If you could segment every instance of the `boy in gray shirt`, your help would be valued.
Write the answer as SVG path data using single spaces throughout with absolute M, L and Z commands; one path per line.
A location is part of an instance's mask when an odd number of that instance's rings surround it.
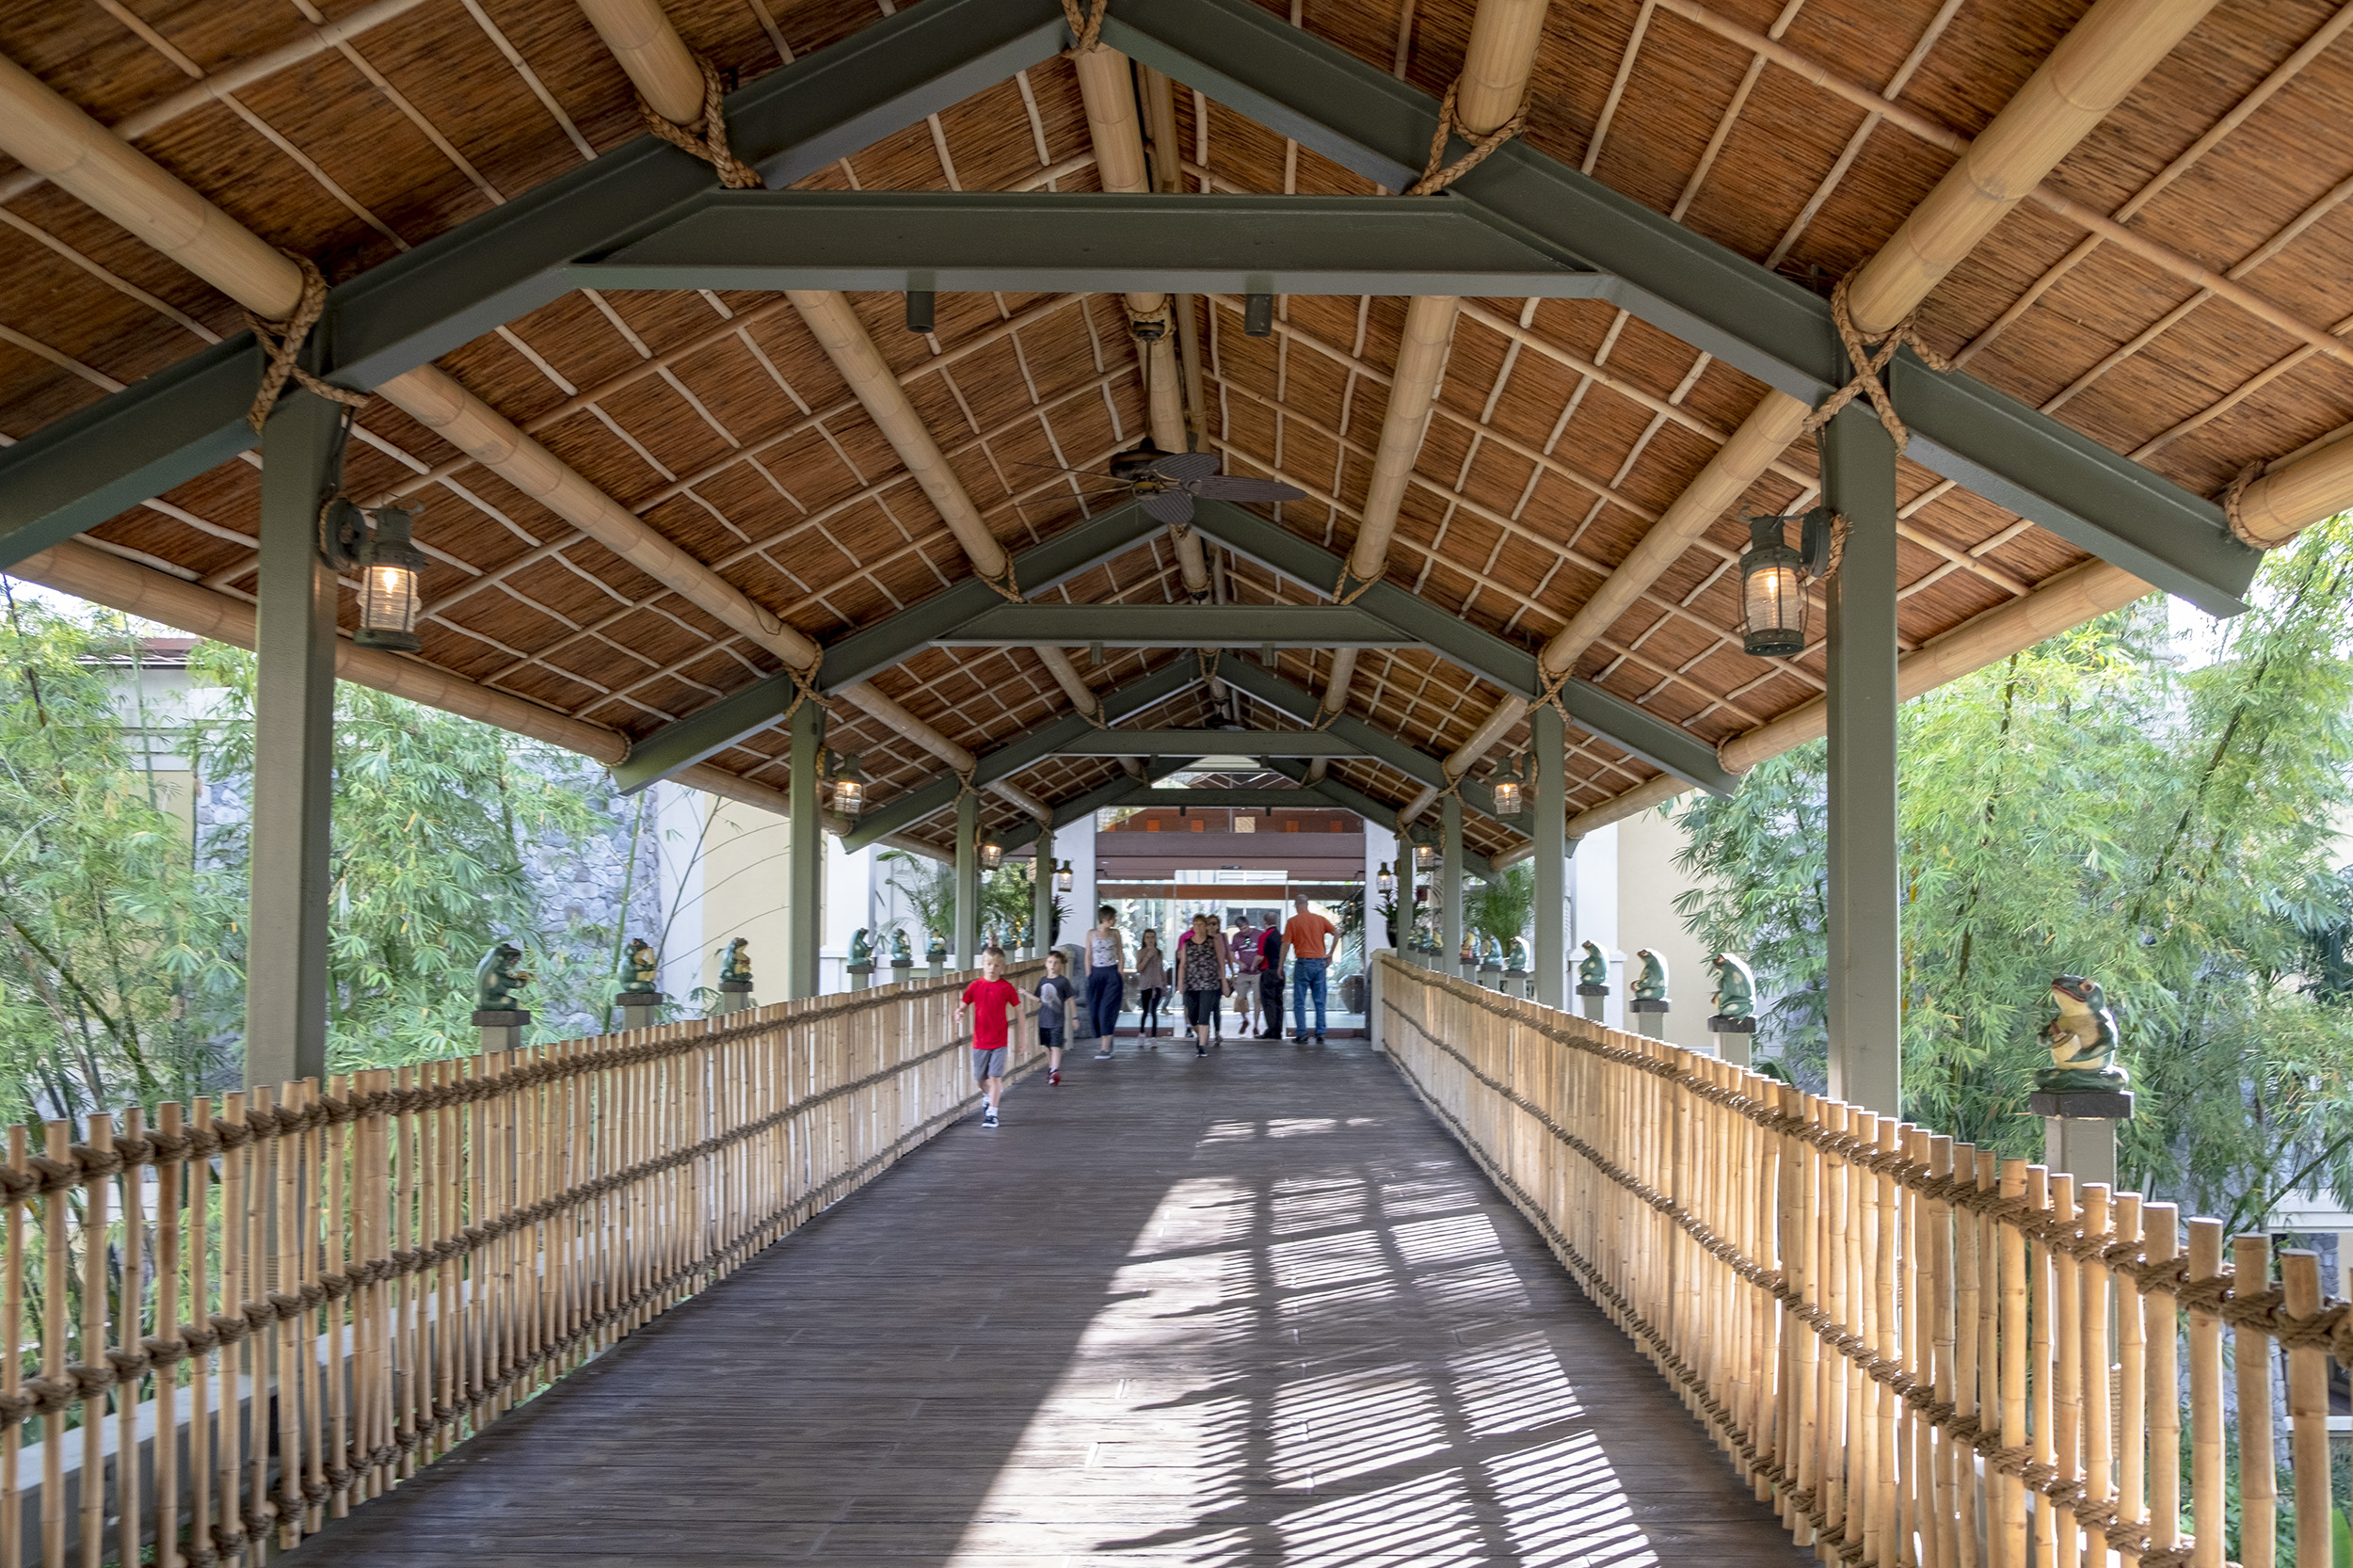
M 1046 971 L 1035 991 L 1040 1003 L 1038 1012 L 1039 1044 L 1048 1051 L 1049 1073 L 1048 1085 L 1057 1085 L 1061 1082 L 1060 1064 L 1064 1045 L 1067 1017 L 1067 1003 L 1076 994 L 1076 987 L 1063 973 L 1063 956 L 1059 952 L 1049 951 L 1045 956 Z

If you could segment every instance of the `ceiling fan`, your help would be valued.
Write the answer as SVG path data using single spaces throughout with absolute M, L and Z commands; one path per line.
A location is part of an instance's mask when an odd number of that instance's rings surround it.
M 1306 498 L 1305 490 L 1279 481 L 1219 473 L 1220 456 L 1209 452 L 1166 453 L 1147 436 L 1141 443 L 1112 456 L 1109 467 L 1110 477 L 1128 486 L 1147 515 L 1164 523 L 1188 524 L 1193 518 L 1196 499 L 1270 503 Z

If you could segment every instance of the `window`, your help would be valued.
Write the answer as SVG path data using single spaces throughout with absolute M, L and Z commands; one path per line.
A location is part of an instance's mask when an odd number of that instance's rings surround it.
M 1235 831 L 1241 833 L 1253 833 L 1257 830 L 1257 819 L 1252 816 L 1240 815 L 1235 822 Z
M 1206 831 L 1206 823 L 1204 819 L 1196 818 L 1189 819 L 1191 831 L 1197 833 Z
M 1284 821 L 1283 825 L 1284 831 L 1295 833 L 1299 830 L 1299 823 L 1294 819 Z
M 1144 824 L 1146 832 L 1160 832 L 1162 824 L 1157 820 L 1148 820 Z

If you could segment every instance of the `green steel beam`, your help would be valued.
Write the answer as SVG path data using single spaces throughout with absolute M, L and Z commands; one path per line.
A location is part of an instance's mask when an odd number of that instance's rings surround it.
M 1399 804 L 1382 802 L 1340 781 L 1327 776 L 1311 787 L 1335 804 L 1375 822 L 1385 823 L 1393 822 Z M 1465 850 L 1462 857 L 1463 869 L 1483 881 L 1493 881 L 1497 873 L 1490 857 Z M 1276 762 L 1272 764 L 1273 770 L 1304 780 L 1305 770 L 1292 763 Z
M 1536 150 L 1525 138 L 1505 143 L 1451 186 L 1447 199 L 1478 207 L 1542 248 L 1613 280 L 1602 296 L 1662 330 L 1809 403 L 1847 378 L 1827 300 Z M 2237 612 L 2259 556 L 2229 536 L 2219 507 L 1968 376 L 1929 373 L 1907 349 L 1897 364 L 1894 392 L 1913 439 L 1906 456 L 2147 581 L 2218 615 Z M 1113 8 L 1102 30 L 1103 42 L 1391 190 L 1418 178 L 1437 120 L 1437 100 L 1247 0 L 1156 0 Z
M 1100 728 L 1061 747 L 1060 755 L 1098 757 L 1144 756 L 1190 760 L 1211 756 L 1312 758 L 1360 758 L 1371 755 L 1359 744 L 1325 731 L 1189 728 L 1128 730 Z
M 1418 646 L 1419 638 L 1401 631 L 1378 615 L 1353 605 L 1280 606 L 1232 604 L 1115 604 L 1010 603 L 991 594 L 992 603 L 965 622 L 928 639 L 937 647 L 1015 646 L 1258 648 L 1262 647 L 1396 648 Z
M 1098 809 L 1115 806 L 1126 792 L 1137 787 L 1133 779 L 1121 776 L 1054 807 L 1052 824 L 1058 830 L 1084 821 Z M 1036 825 L 1033 821 L 1013 826 L 1000 842 L 1008 853 L 1027 847 L 1036 838 Z M 1177 771 L 1179 763 L 1147 764 L 1146 780 L 1155 781 Z
M 633 792 L 716 754 L 772 725 L 792 707 L 796 689 L 790 676 L 779 673 L 758 680 L 654 731 L 635 743 L 612 774 L 622 793 Z M 940 632 L 1006 600 L 985 582 L 968 577 L 875 625 L 846 635 L 825 648 L 818 686 L 829 694 L 884 669 L 934 642 Z M 1066 531 L 1014 558 L 1016 578 L 1028 592 L 1044 592 L 1155 535 L 1163 528 L 1131 501 Z
M 1316 808 L 1334 804 L 1313 785 L 1290 789 L 1264 788 L 1152 788 L 1131 782 L 1129 792 L 1117 803 L 1123 806 L 1255 809 L 1281 808 Z
M 1441 760 L 1351 715 L 1344 714 L 1326 727 L 1326 732 L 1361 748 L 1357 754 L 1379 761 L 1427 786 L 1443 790 L 1447 784 Z M 1317 696 L 1247 661 L 1225 660 L 1219 663 L 1218 675 L 1228 684 L 1302 722 L 1311 721 L 1317 714 Z M 1460 787 L 1463 797 L 1477 810 L 1493 817 L 1492 791 L 1481 780 L 1465 779 Z M 1390 807 L 1387 815 L 1394 817 L 1396 807 Z
M 572 266 L 573 280 L 596 288 L 976 292 L 1109 292 L 1592 297 L 1608 290 L 1610 280 L 1522 242 L 1461 204 L 1325 196 L 712 190 L 631 238 Z
M 1535 654 L 1388 582 L 1365 586 L 1351 605 L 1382 619 L 1462 667 L 1526 700 L 1541 691 Z M 1714 795 L 1730 795 L 1738 780 L 1722 768 L 1713 746 L 1676 725 L 1587 680 L 1572 679 L 1562 689 L 1561 699 L 1581 728 Z M 1196 505 L 1195 528 L 1241 555 L 1316 592 L 1330 593 L 1344 564 L 1344 558 L 1230 503 L 1208 502 Z
M 579 287 L 568 271 L 576 258 L 610 246 L 675 208 L 692 209 L 714 184 L 709 165 L 645 135 L 333 288 L 311 341 L 322 348 L 320 373 L 340 385 L 368 390 Z M 760 77 L 728 97 L 730 145 L 774 185 L 787 184 L 1056 56 L 1069 41 L 1059 0 L 926 0 Z M 250 334 L 242 333 L 0 449 L 0 568 L 200 474 L 255 442 L 244 422 L 261 365 Z
M 1098 731 L 1091 720 L 1073 713 L 1032 730 L 977 757 L 973 783 L 984 786 L 1058 754 Z M 906 828 L 954 804 L 962 787 L 952 773 L 871 808 L 840 842 L 850 852 Z M 1114 723 L 1200 683 L 1198 665 L 1187 659 L 1100 695 L 1104 721 Z

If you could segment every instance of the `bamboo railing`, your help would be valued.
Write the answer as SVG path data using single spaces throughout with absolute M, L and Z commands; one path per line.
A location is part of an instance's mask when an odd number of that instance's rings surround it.
M 209 1100 L 9 1129 L 0 1267 L 0 1568 L 256 1565 L 393 1485 L 596 1353 L 738 1266 L 974 1108 L 957 975 L 593 1039 L 231 1094 Z M 1037 1056 L 1026 1027 L 1014 1032 L 1018 1064 Z
M 2223 1568 L 2232 1480 L 2239 1490 L 2237 1560 L 2260 1568 L 2279 1560 L 2273 1377 L 2283 1351 L 2296 1568 L 2329 1568 L 2332 1557 L 2327 1358 L 2353 1361 L 2348 1307 L 2324 1297 L 2314 1253 L 2274 1250 L 2267 1236 L 2235 1237 L 2226 1262 L 2221 1224 L 1993 1153 L 1766 1079 L 1720 1061 L 1383 957 L 1378 1036 L 1409 1082 L 1542 1233 L 1595 1302 L 1643 1350 L 1790 1529 L 1823 1560 L 1887 1568 Z M 2224 1399 L 2224 1326 L 2233 1335 L 2234 1400 Z

